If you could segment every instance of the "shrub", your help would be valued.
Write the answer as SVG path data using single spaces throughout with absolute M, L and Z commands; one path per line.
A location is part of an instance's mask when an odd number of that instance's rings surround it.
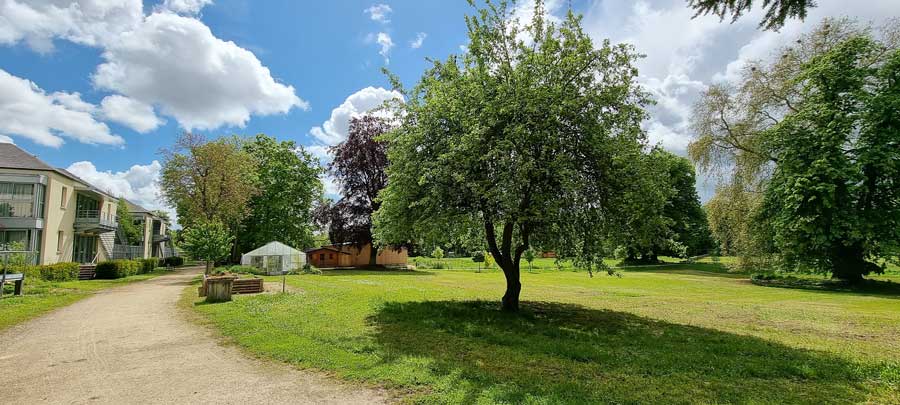
M 52 281 L 68 281 L 77 280 L 79 273 L 79 264 L 72 262 L 63 262 L 59 263 L 40 266 L 40 276 L 43 280 Z
M 252 266 L 238 265 L 234 265 L 227 269 L 232 273 L 243 274 L 265 275 L 265 271 Z
M 184 264 L 184 258 L 179 256 L 171 256 L 173 257 L 164 258 L 160 263 L 161 266 L 171 266 L 175 267 L 180 266 Z
M 322 275 L 322 271 L 320 269 L 313 267 L 308 263 L 307 263 L 303 265 L 302 270 L 302 274 Z
M 135 275 L 140 272 L 142 265 L 141 261 L 135 260 L 116 259 L 118 260 L 105 261 L 98 264 L 95 271 L 95 277 L 99 279 L 115 279 Z
M 145 259 L 140 259 L 141 267 L 140 274 L 144 274 L 153 272 L 158 265 L 160 261 L 156 258 L 147 258 Z

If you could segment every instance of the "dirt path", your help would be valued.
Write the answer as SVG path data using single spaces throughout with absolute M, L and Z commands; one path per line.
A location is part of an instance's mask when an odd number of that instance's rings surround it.
M 298 370 L 282 364 L 273 364 L 250 358 L 235 348 L 219 345 L 210 332 L 185 320 L 177 305 L 181 293 L 199 269 L 193 269 L 109 290 L 0 333 L 0 403 L 218 403 L 381 403 L 386 401 L 384 394 L 376 390 L 350 387 L 317 373 Z

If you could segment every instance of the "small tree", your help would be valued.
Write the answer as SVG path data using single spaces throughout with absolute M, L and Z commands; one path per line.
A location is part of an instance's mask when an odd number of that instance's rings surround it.
M 523 254 L 523 258 L 525 259 L 529 266 L 529 272 L 533 271 L 532 270 L 532 265 L 534 260 L 536 256 L 536 251 L 532 248 L 527 248 Z
M 476 252 L 475 252 L 472 258 L 473 262 L 477 263 L 477 272 L 481 273 L 480 272 L 481 264 L 485 261 L 485 256 L 483 252 L 479 251 L 478 251 Z
M 437 260 L 440 266 L 443 262 L 441 261 L 444 257 L 444 251 L 439 247 L 435 247 L 431 254 L 431 257 Z
M 142 240 L 142 230 L 135 224 L 130 212 L 128 205 L 124 198 L 120 198 L 117 207 L 117 218 L 118 226 L 122 231 L 126 240 L 124 242 L 129 245 L 136 244 Z
M 493 267 L 494 261 L 494 259 L 492 255 L 488 254 L 484 254 L 484 266 L 486 270 L 488 270 Z
M 189 228 L 185 229 L 182 233 L 183 242 L 182 246 L 193 258 L 204 260 L 206 264 L 205 274 L 209 274 L 213 263 L 228 256 L 232 242 L 234 237 L 228 233 L 227 227 L 218 221 L 209 221 L 207 222 L 199 222 Z

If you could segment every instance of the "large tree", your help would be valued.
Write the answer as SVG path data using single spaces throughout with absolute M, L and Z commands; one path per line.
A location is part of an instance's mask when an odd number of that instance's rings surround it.
M 543 2 L 537 1 L 533 20 L 523 24 L 512 17 L 506 3 L 492 4 L 466 18 L 469 40 L 468 53 L 433 63 L 396 116 L 403 121 L 397 130 L 388 133 L 389 149 L 388 187 L 382 191 L 382 205 L 376 216 L 376 236 L 385 243 L 405 243 L 427 228 L 432 236 L 451 233 L 461 224 L 475 224 L 483 228 L 488 250 L 502 269 L 507 282 L 501 308 L 517 312 L 521 290 L 520 261 L 524 251 L 533 244 L 570 258 L 586 268 L 604 268 L 601 259 L 609 253 L 608 238 L 619 229 L 618 215 L 629 196 L 641 196 L 635 163 L 642 160 L 644 135 L 640 127 L 648 97 L 636 83 L 637 71 L 632 63 L 637 56 L 628 45 L 594 44 L 582 30 L 580 18 L 571 13 L 557 25 L 544 20 Z M 395 87 L 403 90 L 395 78 Z
M 280 241 L 299 248 L 313 247 L 313 223 L 312 212 L 313 204 L 321 198 L 323 187 L 319 177 L 321 170 L 316 158 L 290 140 L 280 142 L 269 136 L 260 134 L 244 143 L 243 148 L 255 163 L 257 193 L 251 196 L 248 202 L 249 211 L 245 219 L 238 240 L 243 252 L 252 249 L 274 240 Z
M 890 74 L 891 60 L 900 48 L 900 29 L 895 22 L 878 32 L 848 20 L 826 20 L 812 32 L 773 53 L 773 59 L 748 63 L 738 85 L 712 85 L 695 107 L 693 123 L 698 138 L 689 146 L 690 154 L 702 170 L 720 174 L 726 183 L 719 189 L 709 212 L 713 229 L 728 230 L 728 239 L 740 242 L 731 245 L 744 259 L 772 255 L 790 268 L 804 267 L 831 273 L 837 277 L 856 279 L 872 267 L 863 264 L 874 253 L 894 244 L 892 232 L 873 234 L 874 224 L 865 219 L 875 211 L 890 223 L 893 208 L 887 183 L 876 182 L 879 195 L 874 201 L 890 203 L 858 218 L 853 204 L 860 204 L 857 183 L 863 180 L 853 172 L 864 170 L 869 151 L 891 150 L 892 145 L 889 134 L 874 142 L 863 136 L 877 124 L 872 113 L 876 100 L 890 106 Z M 866 248 L 854 247 L 853 261 L 861 273 L 846 275 L 836 271 L 843 261 L 828 257 L 850 245 L 858 245 L 858 237 L 864 237 Z M 824 77 L 839 59 L 848 70 L 839 77 Z M 833 218 L 837 206 L 849 210 L 846 218 Z M 880 126 L 890 128 L 890 115 L 884 115 Z M 889 168 L 880 166 L 874 173 L 890 173 Z M 858 251 L 865 251 L 866 260 L 859 257 Z M 738 204 L 732 208 L 722 204 Z
M 688 0 L 689 7 L 696 11 L 695 16 L 711 14 L 718 16 L 723 20 L 727 17 L 731 17 L 732 22 L 736 21 L 747 12 L 752 10 L 754 4 L 760 4 L 766 12 L 758 27 L 768 30 L 779 30 L 789 18 L 805 19 L 809 9 L 816 6 L 816 0 L 693 0 Z
M 333 204 L 327 203 L 319 208 L 318 220 L 327 228 L 330 240 L 334 243 L 352 243 L 360 247 L 371 243 L 369 265 L 376 266 L 378 251 L 372 235 L 372 214 L 382 205 L 377 195 L 386 185 L 388 180 L 385 171 L 388 165 L 387 144 L 378 138 L 392 129 L 387 119 L 371 115 L 365 115 L 350 119 L 348 138 L 330 149 L 333 159 L 328 168 L 329 173 L 336 178 L 343 198 Z

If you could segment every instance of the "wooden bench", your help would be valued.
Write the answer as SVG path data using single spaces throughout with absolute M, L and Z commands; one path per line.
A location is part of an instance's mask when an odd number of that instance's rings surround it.
M 14 273 L 7 274 L 0 274 L 0 298 L 3 294 L 3 284 L 8 283 L 14 283 L 14 295 L 22 295 L 22 288 L 24 280 L 24 274 Z

